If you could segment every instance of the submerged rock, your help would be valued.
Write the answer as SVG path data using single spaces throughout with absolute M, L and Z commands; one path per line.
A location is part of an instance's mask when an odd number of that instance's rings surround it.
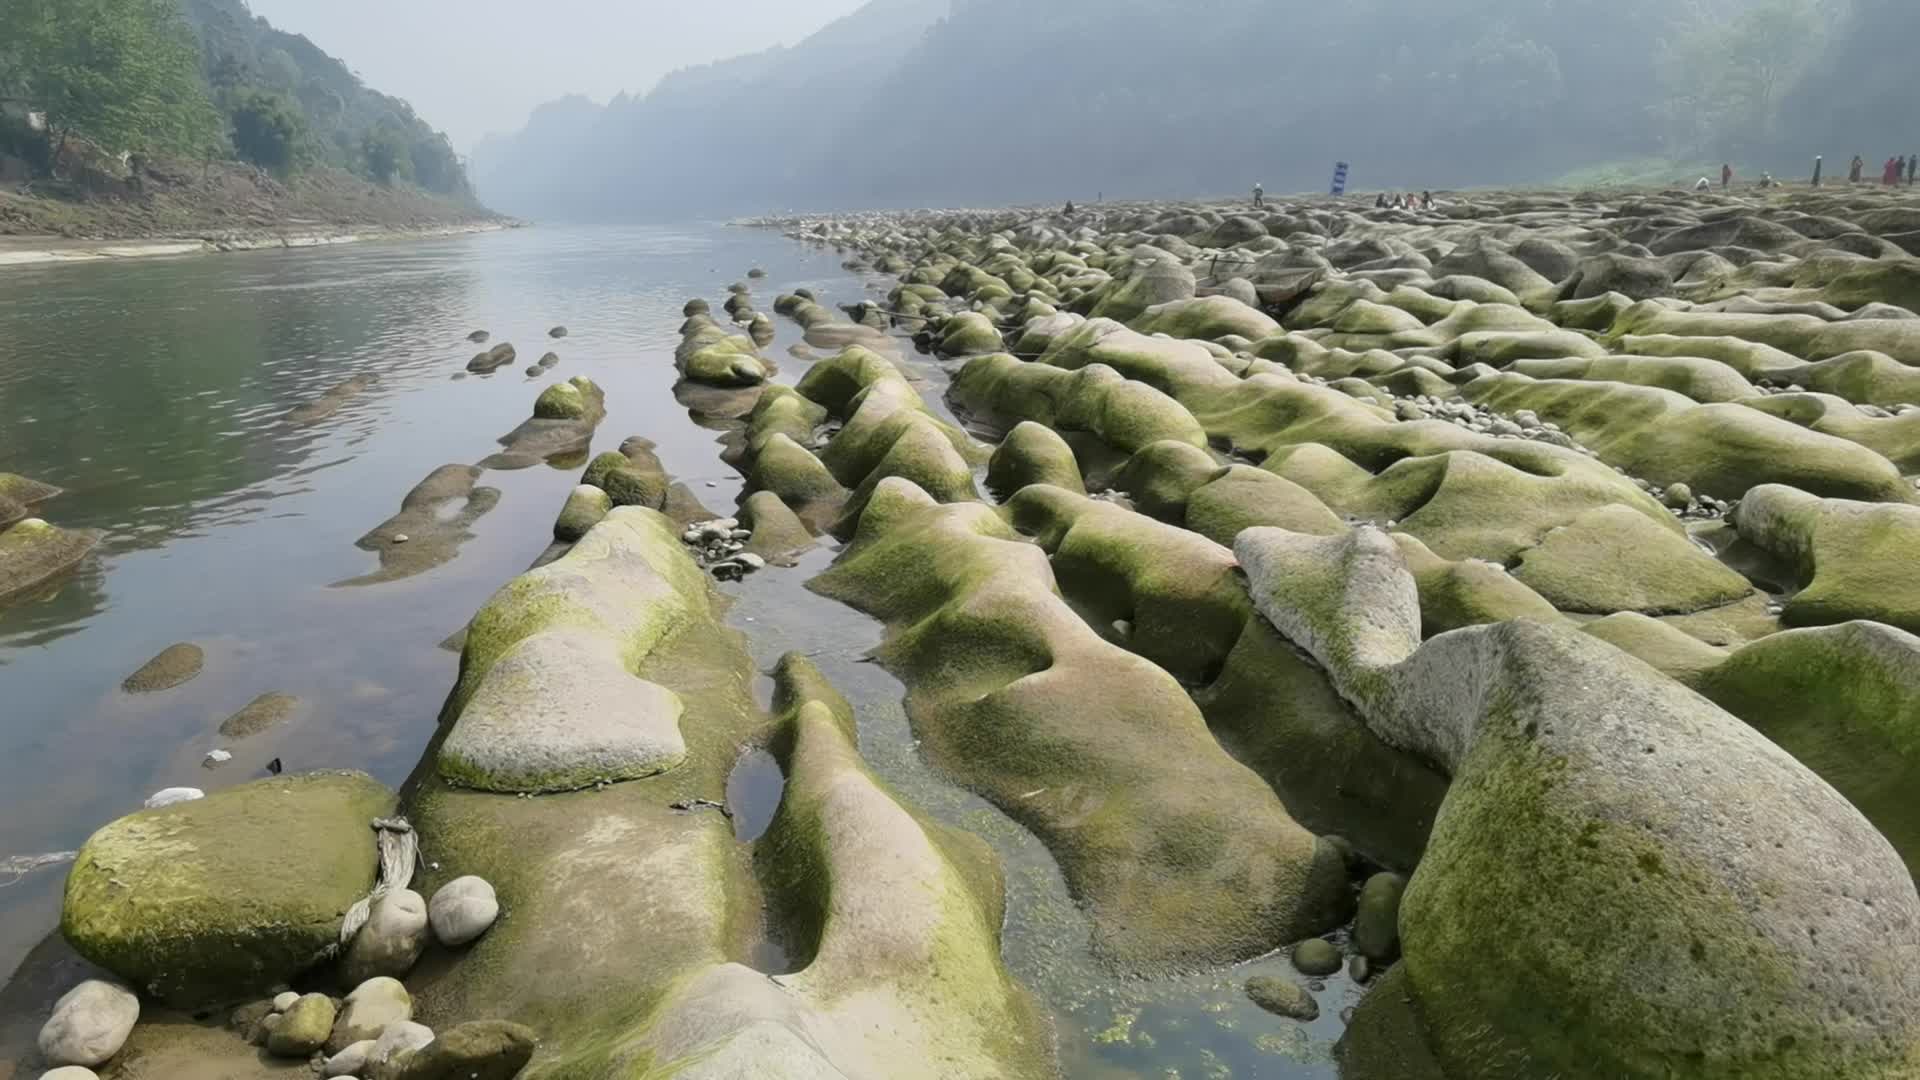
M 166 648 L 122 682 L 123 691 L 131 694 L 150 693 L 171 689 L 190 681 L 200 673 L 203 667 L 204 655 L 200 646 L 190 643 L 177 643 Z
M 498 505 L 500 491 L 476 484 L 483 470 L 474 466 L 451 464 L 438 467 L 405 495 L 399 512 L 358 539 L 355 546 L 379 555 L 380 570 L 342 583 L 346 586 L 382 584 L 415 576 L 454 560 L 463 544 L 472 538 L 471 527 Z
M 1305 988 L 1290 980 L 1263 976 L 1249 979 L 1244 988 L 1249 999 L 1265 1010 L 1280 1016 L 1302 1021 L 1316 1020 L 1320 1014 L 1318 1004 Z
M 0 532 L 0 603 L 49 582 L 77 566 L 94 548 L 100 538 L 96 532 L 60 529 L 38 518 L 26 518 Z
M 300 699 L 286 694 L 268 693 L 260 696 L 221 723 L 219 733 L 228 739 L 245 739 L 272 729 L 285 721 L 302 707 Z
M 477 374 L 489 374 L 512 363 L 517 357 L 517 350 L 509 343 L 502 343 L 489 350 L 475 356 L 467 365 L 467 372 Z
M 165 808 L 136 813 L 98 830 L 83 846 L 68 877 L 61 919 L 62 933 L 78 953 L 167 1003 L 187 1007 L 240 998 L 283 984 L 332 953 L 346 909 L 371 890 L 378 861 L 370 821 L 391 814 L 395 796 L 383 786 L 358 772 L 273 777 Z

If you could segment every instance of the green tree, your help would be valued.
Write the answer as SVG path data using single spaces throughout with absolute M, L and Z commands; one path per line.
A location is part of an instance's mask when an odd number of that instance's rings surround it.
M 203 153 L 218 141 L 219 124 L 201 76 L 201 53 L 174 0 L 0 0 L 0 40 L 12 43 L 13 80 L 30 104 L 45 112 L 56 153 L 69 137 L 79 135 L 110 151 Z
M 383 185 L 389 185 L 397 178 L 410 177 L 412 167 L 409 148 L 403 134 L 392 126 L 382 126 L 368 133 L 363 140 L 363 151 L 369 175 Z
M 305 121 L 294 103 L 278 95 L 256 90 L 240 91 L 230 111 L 231 135 L 234 147 L 241 158 L 282 175 L 291 172 L 299 162 L 300 148 L 305 136 Z

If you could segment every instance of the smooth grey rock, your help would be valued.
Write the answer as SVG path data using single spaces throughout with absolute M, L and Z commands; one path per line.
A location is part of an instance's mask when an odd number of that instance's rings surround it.
M 279 994 L 272 1000 L 273 1011 L 283 1013 L 291 1009 L 299 1000 L 301 996 L 298 992 L 289 991 Z
M 364 981 L 348 994 L 332 1028 L 325 1047 L 329 1053 L 337 1053 L 354 1044 L 374 1040 L 391 1025 L 412 1020 L 413 999 L 401 982 L 391 977 L 381 976 Z
M 98 1075 L 91 1069 L 79 1066 L 61 1066 L 41 1074 L 40 1080 L 99 1080 Z
M 417 961 L 428 941 L 429 926 L 425 900 L 417 893 L 406 889 L 392 890 L 374 901 L 367 922 L 349 944 L 341 966 L 343 982 L 357 986 L 379 976 L 404 977 Z M 323 1033 L 320 1041 L 325 1042 L 327 1034 Z M 331 1032 L 332 1020 L 330 1015 L 328 1027 Z
M 360 1073 L 368 1066 L 372 1052 L 377 1044 L 375 1040 L 369 1039 L 346 1046 L 326 1060 L 321 1070 L 322 1076 L 330 1078 L 350 1077 Z
M 438 753 L 440 775 L 464 787 L 507 793 L 574 791 L 607 782 L 641 779 L 678 767 L 688 753 L 679 726 L 683 708 L 677 694 L 629 672 L 619 642 L 605 635 L 562 629 L 536 634 L 520 642 L 499 659 L 464 710 Z
M 49 1065 L 97 1066 L 109 1060 L 125 1043 L 139 1017 L 140 1009 L 138 996 L 125 986 L 108 980 L 90 979 L 71 989 L 58 1000 L 38 1036 L 38 1049 Z
M 495 891 L 490 883 L 477 876 L 465 876 L 449 882 L 436 891 L 429 904 L 429 919 L 436 938 L 444 945 L 451 947 L 464 945 L 478 938 L 489 929 L 499 915 L 499 905 Z
M 367 1067 L 375 1076 L 381 1075 L 385 1069 L 410 1053 L 431 1043 L 435 1037 L 432 1029 L 416 1022 L 409 1021 L 392 1025 L 381 1034 L 368 1054 Z

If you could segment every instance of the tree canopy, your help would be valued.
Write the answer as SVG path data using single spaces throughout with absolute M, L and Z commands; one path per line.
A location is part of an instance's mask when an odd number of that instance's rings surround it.
M 242 0 L 0 0 L 0 92 L 46 114 L 54 143 L 77 135 L 113 154 L 126 151 L 236 157 L 285 176 L 311 164 L 326 164 L 384 182 L 409 181 L 433 192 L 464 196 L 470 192 L 464 167 L 445 136 L 420 119 L 407 103 L 369 89 L 345 65 L 301 36 L 284 33 L 251 13 Z
M 14 91 L 45 113 L 50 132 L 57 141 L 79 132 L 110 151 L 204 152 L 217 143 L 219 123 L 200 79 L 200 53 L 174 0 L 0 0 L 0 42 L 7 42 L 11 53 L 6 58 Z

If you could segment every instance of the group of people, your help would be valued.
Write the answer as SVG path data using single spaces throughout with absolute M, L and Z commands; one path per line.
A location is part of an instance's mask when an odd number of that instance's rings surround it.
M 1423 191 L 1417 196 L 1410 193 L 1403 195 L 1396 193 L 1390 198 L 1383 192 L 1376 196 L 1375 209 L 1431 209 L 1433 205 L 1433 197 L 1429 191 Z
M 1898 186 L 1903 182 L 1910 187 L 1915 183 L 1916 173 L 1920 173 L 1920 155 L 1911 155 L 1904 159 L 1897 154 L 1887 159 L 1882 168 L 1881 181 L 1884 186 Z M 1850 164 L 1848 183 L 1862 183 L 1865 165 L 1864 160 L 1856 154 Z M 1820 159 L 1816 158 L 1814 185 L 1820 185 Z
M 1905 158 L 1895 155 L 1887 159 L 1882 168 L 1881 182 L 1885 186 L 1914 185 L 1920 170 L 1920 155 L 1911 155 Z M 1865 161 L 1856 154 L 1849 165 L 1848 182 L 1852 184 L 1862 183 L 1864 177 Z M 1822 157 L 1816 156 L 1811 181 L 1812 186 L 1821 187 L 1824 163 Z M 1734 171 L 1730 164 L 1723 164 L 1721 172 L 1721 188 L 1730 188 L 1734 179 Z M 1779 183 L 1768 173 L 1763 172 L 1759 187 L 1774 187 Z M 1697 191 L 1706 191 L 1712 186 L 1709 178 L 1701 177 L 1694 186 Z

